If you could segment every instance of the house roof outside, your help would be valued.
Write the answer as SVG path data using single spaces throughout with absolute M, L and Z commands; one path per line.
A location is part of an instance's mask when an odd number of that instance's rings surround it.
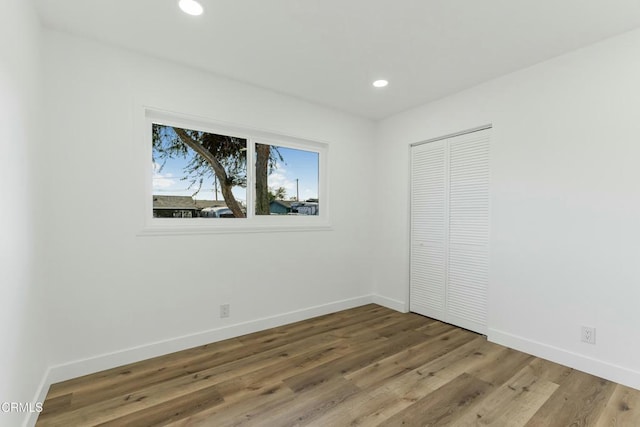
M 195 204 L 198 209 L 202 209 L 212 207 L 226 207 L 226 204 L 224 200 L 221 201 L 217 200 L 218 201 L 210 200 L 195 200 Z
M 195 200 L 190 196 L 157 195 L 153 195 L 153 209 L 193 209 L 200 210 L 209 207 L 223 207 L 227 205 L 224 201 L 202 200 Z
M 225 201 L 203 200 L 196 200 L 189 196 L 157 195 L 153 195 L 153 209 L 182 209 L 201 210 L 207 208 L 227 207 Z M 313 204 L 317 204 L 317 199 L 310 199 L 306 201 L 280 200 L 274 200 L 270 202 L 277 204 L 289 210 L 294 206 L 301 206 Z
M 192 197 L 188 196 L 173 196 L 153 195 L 153 209 L 196 209 L 196 205 Z
M 282 200 L 272 200 L 270 203 L 270 207 L 271 213 L 282 213 L 274 206 L 279 206 L 283 208 L 288 213 L 300 214 L 305 215 L 318 215 L 318 199 L 307 199 L 306 201 Z
M 288 209 L 290 209 L 293 202 L 295 201 L 277 200 L 273 200 L 269 203 L 274 203 L 284 207 Z
M 318 203 L 318 199 L 308 199 L 306 200 L 297 201 L 295 200 L 273 200 L 269 203 L 275 203 L 287 208 L 291 208 L 294 205 L 300 205 L 314 203 Z

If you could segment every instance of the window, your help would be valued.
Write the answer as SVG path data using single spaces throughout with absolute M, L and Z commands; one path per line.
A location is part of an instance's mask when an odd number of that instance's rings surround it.
M 148 179 L 150 183 L 146 213 L 146 226 L 143 234 L 199 232 L 260 231 L 307 228 L 311 229 L 328 228 L 328 205 L 326 201 L 326 165 L 328 148 L 327 144 L 239 127 L 218 124 L 145 108 L 145 137 L 150 163 Z
M 273 145 L 256 143 L 256 194 L 255 215 L 319 215 L 318 179 L 319 175 L 319 156 L 318 152 Z
M 218 134 L 157 123 L 152 123 L 153 199 L 153 217 L 171 217 L 167 212 L 174 212 L 173 218 L 221 218 L 220 212 L 215 208 L 222 208 L 232 213 L 231 218 L 246 218 L 247 145 L 247 139 L 229 135 Z M 174 214 L 178 212 L 184 212 L 187 208 L 188 215 Z

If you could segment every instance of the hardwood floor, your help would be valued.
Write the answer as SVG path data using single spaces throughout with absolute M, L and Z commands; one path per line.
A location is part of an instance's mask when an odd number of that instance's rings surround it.
M 368 305 L 116 368 L 53 385 L 50 389 L 37 425 L 42 426 L 274 426 L 447 426 L 640 426 L 640 392 L 575 370 L 488 342 L 482 336 L 414 314 L 403 314 L 375 305 Z

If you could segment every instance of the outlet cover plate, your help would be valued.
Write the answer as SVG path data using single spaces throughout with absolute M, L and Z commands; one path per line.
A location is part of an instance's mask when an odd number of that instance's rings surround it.
M 596 345 L 596 329 L 592 327 L 582 326 L 581 337 L 581 341 L 587 343 Z
M 220 318 L 228 318 L 230 315 L 230 305 L 228 304 L 223 304 L 221 305 L 220 306 Z

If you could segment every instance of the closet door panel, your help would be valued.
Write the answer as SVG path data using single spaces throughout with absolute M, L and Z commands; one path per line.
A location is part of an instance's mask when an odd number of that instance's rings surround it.
M 489 227 L 490 204 L 489 191 L 490 168 L 489 157 L 489 130 L 484 130 L 449 139 L 449 181 L 448 256 L 447 313 L 450 322 L 486 335 L 487 315 Z
M 445 292 L 446 274 L 447 211 L 446 206 L 447 192 L 446 147 L 443 141 L 412 148 L 411 187 L 411 256 L 410 279 L 410 311 L 445 321 L 445 312 L 446 296 Z
M 447 294 L 447 316 L 448 322 L 486 335 L 487 315 L 488 263 L 488 255 L 486 250 L 476 250 L 472 248 L 458 249 L 452 248 L 449 253 L 449 264 Z
M 440 320 L 446 321 L 445 310 L 445 288 L 446 274 L 444 266 L 445 261 L 445 256 L 440 248 L 427 247 L 418 245 L 413 248 L 411 280 L 410 311 Z

